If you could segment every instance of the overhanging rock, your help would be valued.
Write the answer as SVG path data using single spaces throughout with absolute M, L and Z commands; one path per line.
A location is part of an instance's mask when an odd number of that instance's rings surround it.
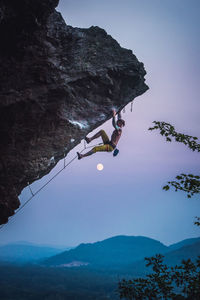
M 136 97 L 142 94 L 148 89 L 144 77 L 146 73 L 143 65 L 130 50 L 121 48 L 119 44 L 101 28 L 93 27 L 86 29 L 74 28 L 66 25 L 60 13 L 55 10 L 58 0 L 23 0 L 19 1 L 9 0 L 0 0 L 0 34 L 2 38 L 0 49 L 0 134 L 1 141 L 0 154 L 0 223 L 6 223 L 8 219 L 20 205 L 18 196 L 25 186 L 48 173 L 54 167 L 56 163 L 74 147 L 92 130 L 111 118 L 111 110 L 113 106 L 117 109 L 121 109 Z

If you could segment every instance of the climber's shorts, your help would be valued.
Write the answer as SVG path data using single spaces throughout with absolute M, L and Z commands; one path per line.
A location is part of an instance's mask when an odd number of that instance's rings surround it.
M 103 151 L 107 152 L 111 152 L 115 149 L 108 143 L 110 143 L 109 139 L 105 131 L 103 130 L 101 130 L 101 135 L 104 145 L 102 145 L 96 146 L 92 149 L 94 153 Z
M 108 144 L 106 144 L 102 145 L 96 146 L 92 149 L 94 153 L 102 151 L 108 152 L 112 152 L 114 150 L 112 146 Z

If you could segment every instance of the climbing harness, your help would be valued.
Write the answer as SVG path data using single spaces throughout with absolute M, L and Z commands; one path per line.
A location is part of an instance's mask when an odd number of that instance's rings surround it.
M 64 165 L 62 169 L 61 169 L 53 176 L 42 186 L 35 192 L 33 192 L 29 183 L 30 182 L 27 182 L 29 190 L 30 190 L 31 196 L 32 197 L 28 198 L 26 202 L 16 211 L 14 215 L 9 218 L 11 219 L 25 207 L 38 193 L 42 190 L 54 179 L 67 167 L 77 158 L 77 155 L 74 157 L 66 164 L 65 160 L 66 156 L 64 158 Z M 86 147 L 86 144 L 84 144 L 84 148 L 79 152 L 82 153 L 85 149 L 92 148 L 98 145 L 100 145 L 103 143 L 98 143 L 98 144 Z M 4 227 L 7 223 L 0 225 L 0 230 Z

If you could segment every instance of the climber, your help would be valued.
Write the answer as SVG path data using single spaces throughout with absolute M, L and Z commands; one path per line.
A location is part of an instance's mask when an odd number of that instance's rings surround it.
M 101 136 L 101 137 L 103 141 L 103 145 L 96 146 L 91 150 L 88 152 L 84 154 L 77 152 L 78 158 L 79 159 L 93 154 L 97 152 L 101 152 L 103 151 L 107 152 L 111 152 L 114 150 L 115 150 L 113 155 L 116 156 L 119 151 L 119 150 L 116 149 L 116 146 L 121 136 L 122 132 L 122 127 L 126 126 L 125 125 L 125 121 L 121 118 L 121 114 L 122 113 L 118 112 L 118 115 L 115 110 L 113 110 L 112 113 L 113 113 L 112 124 L 115 129 L 113 132 L 110 141 L 105 131 L 103 130 L 101 130 L 91 137 L 90 138 L 88 137 L 85 138 L 86 142 L 89 143 L 93 140 Z M 118 116 L 118 119 L 116 123 L 115 119 L 116 113 Z

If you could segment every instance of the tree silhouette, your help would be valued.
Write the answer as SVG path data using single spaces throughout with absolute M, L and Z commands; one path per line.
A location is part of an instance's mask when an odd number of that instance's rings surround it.
M 154 257 L 144 259 L 147 261 L 146 267 L 152 266 L 153 273 L 146 275 L 146 278 L 139 278 L 131 280 L 123 280 L 119 282 L 118 288 L 120 299 L 139 300 L 169 299 L 178 300 L 182 299 L 195 300 L 200 300 L 200 256 L 194 264 L 190 259 L 185 261 L 183 260 L 181 265 L 173 267 L 169 267 L 163 263 L 163 256 L 159 254 Z
M 188 135 L 176 132 L 175 127 L 170 124 L 165 122 L 155 121 L 154 122 L 154 127 L 149 128 L 150 131 L 155 130 L 159 130 L 159 133 L 166 138 L 166 141 L 171 142 L 173 138 L 176 142 L 184 143 L 182 144 L 184 144 L 189 147 L 192 151 L 195 151 L 200 152 L 200 144 L 197 142 L 199 138 Z M 195 194 L 196 194 L 200 193 L 200 177 L 199 175 L 187 174 L 181 174 L 177 176 L 176 175 L 176 180 L 170 181 L 162 188 L 167 191 L 171 188 L 169 187 L 174 187 L 176 191 L 181 190 L 187 193 L 187 197 L 190 198 Z

